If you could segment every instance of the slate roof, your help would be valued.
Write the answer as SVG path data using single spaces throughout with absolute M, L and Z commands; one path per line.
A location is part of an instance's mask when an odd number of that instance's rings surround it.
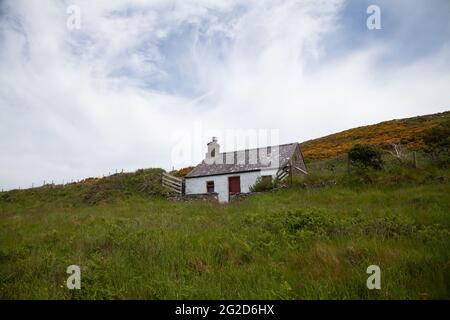
M 261 148 L 248 149 L 230 152 L 220 153 L 214 158 L 214 161 L 208 161 L 204 160 L 193 169 L 185 178 L 190 178 L 215 175 L 243 172 L 258 171 L 262 169 L 271 169 L 283 167 L 286 165 L 294 154 L 298 143 L 293 143 L 289 144 L 286 144 Z

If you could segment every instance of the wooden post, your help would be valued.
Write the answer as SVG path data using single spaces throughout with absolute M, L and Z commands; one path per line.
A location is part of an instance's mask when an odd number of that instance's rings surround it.
M 290 160 L 290 184 L 292 188 L 293 180 L 293 167 L 292 160 Z
M 416 168 L 418 167 L 417 160 L 417 158 L 416 151 L 413 151 L 413 167 Z
M 347 154 L 347 171 L 349 174 L 350 170 L 350 159 L 348 153 Z

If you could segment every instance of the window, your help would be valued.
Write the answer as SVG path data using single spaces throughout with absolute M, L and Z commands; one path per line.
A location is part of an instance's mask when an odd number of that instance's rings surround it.
M 262 175 L 261 177 L 262 181 L 267 182 L 272 182 L 272 176 L 270 175 Z
M 206 184 L 207 193 L 214 193 L 214 181 L 207 181 Z

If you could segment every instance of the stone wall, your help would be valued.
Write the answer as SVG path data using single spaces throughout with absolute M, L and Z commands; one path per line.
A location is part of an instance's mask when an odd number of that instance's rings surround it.
M 270 190 L 257 192 L 241 193 L 230 195 L 230 202 L 233 201 L 237 201 L 243 199 L 244 199 L 253 195 L 268 193 L 272 193 L 276 192 L 281 189 L 282 189 L 286 188 L 283 186 L 279 186 Z
M 230 195 L 229 199 L 230 203 L 232 201 L 236 201 L 246 198 L 251 195 L 259 192 L 255 192 L 253 193 L 239 193 Z
M 197 194 L 177 195 L 168 195 L 166 198 L 171 201 L 180 202 L 202 201 L 217 202 L 219 201 L 218 194 L 219 193 L 203 193 L 201 194 Z

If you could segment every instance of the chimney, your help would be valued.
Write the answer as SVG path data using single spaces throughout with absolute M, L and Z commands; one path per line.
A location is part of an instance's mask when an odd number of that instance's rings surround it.
M 206 154 L 206 159 L 217 157 L 220 152 L 220 146 L 217 142 L 217 137 L 212 137 L 212 141 L 207 144 L 208 148 L 208 150 Z

